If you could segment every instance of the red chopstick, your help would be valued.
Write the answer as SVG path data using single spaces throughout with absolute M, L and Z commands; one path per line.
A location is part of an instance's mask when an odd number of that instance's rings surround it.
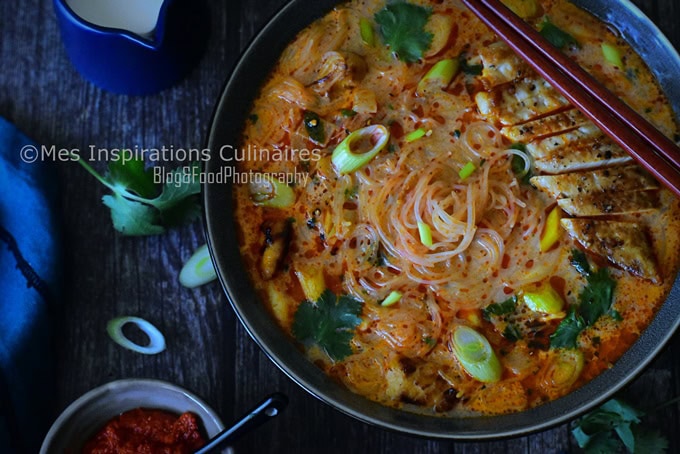
M 680 197 L 680 148 L 672 141 L 597 81 L 576 63 L 553 46 L 534 29 L 498 0 L 462 0 L 464 4 L 558 91 L 639 163 L 658 179 L 665 186 Z

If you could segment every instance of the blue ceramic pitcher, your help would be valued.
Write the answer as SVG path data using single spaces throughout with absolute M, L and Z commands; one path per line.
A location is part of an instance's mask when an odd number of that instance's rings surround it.
M 75 68 L 88 80 L 104 89 L 120 94 L 137 95 L 151 94 L 170 87 L 187 75 L 203 54 L 208 35 L 209 26 L 204 2 L 195 0 L 161 0 L 155 27 L 152 22 L 148 31 L 100 20 L 98 24 L 76 7 L 74 0 L 54 0 L 54 5 L 66 51 Z M 116 0 L 109 0 L 115 5 L 107 5 L 108 9 L 116 7 Z M 125 11 L 130 18 L 135 12 Z

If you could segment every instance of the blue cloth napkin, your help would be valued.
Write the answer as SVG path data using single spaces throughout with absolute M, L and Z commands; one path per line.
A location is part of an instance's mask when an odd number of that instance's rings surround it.
M 51 349 L 52 333 L 50 325 L 58 296 L 59 233 L 57 219 L 57 181 L 54 165 L 40 162 L 29 164 L 22 161 L 22 148 L 35 145 L 11 124 L 0 117 L 0 452 L 10 454 L 37 453 L 53 418 L 55 381 L 53 373 L 54 359 Z M 30 157 L 34 150 L 28 149 L 25 156 Z

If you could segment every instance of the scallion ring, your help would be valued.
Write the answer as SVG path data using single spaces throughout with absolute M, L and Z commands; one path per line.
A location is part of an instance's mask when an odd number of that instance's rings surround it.
M 292 188 L 286 184 L 278 181 L 267 174 L 260 174 L 255 176 L 250 183 L 249 187 L 251 198 L 256 205 L 274 208 L 287 208 L 291 206 L 295 203 L 295 194 Z
M 390 138 L 390 134 L 386 127 L 382 125 L 371 125 L 355 131 L 345 138 L 335 149 L 332 155 L 331 160 L 336 170 L 340 174 L 347 174 L 356 171 L 369 163 L 387 144 Z M 361 151 L 369 147 L 373 147 L 365 151 Z
M 205 284 L 212 281 L 217 277 L 216 272 L 212 263 L 207 245 L 203 245 L 197 249 L 188 261 L 184 265 L 179 276 L 180 283 L 187 288 L 194 288 Z
M 481 382 L 488 383 L 500 380 L 502 373 L 502 367 L 496 355 L 488 341 L 485 337 L 473 329 L 462 325 L 456 328 L 452 336 L 452 343 L 455 355 L 459 362 L 468 374 Z
M 112 319 L 107 324 L 107 331 L 112 340 L 119 345 L 125 348 L 138 353 L 149 355 L 157 354 L 165 350 L 166 346 L 165 339 L 162 333 L 153 325 L 149 322 L 141 318 L 132 316 L 125 316 Z M 122 330 L 124 326 L 131 323 L 135 325 L 150 338 L 148 346 L 143 346 L 135 343 L 126 337 Z

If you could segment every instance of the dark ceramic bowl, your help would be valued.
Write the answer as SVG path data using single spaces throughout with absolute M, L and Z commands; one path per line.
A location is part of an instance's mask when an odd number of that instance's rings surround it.
M 252 337 L 281 370 L 310 393 L 335 408 L 362 421 L 402 432 L 429 437 L 476 440 L 521 435 L 544 429 L 569 420 L 600 404 L 640 373 L 666 343 L 680 324 L 680 280 L 676 281 L 670 296 L 652 323 L 633 346 L 614 366 L 581 388 L 562 398 L 530 410 L 511 415 L 452 419 L 426 416 L 402 411 L 379 405 L 351 392 L 327 377 L 321 370 L 308 361 L 278 326 L 256 296 L 240 257 L 236 238 L 231 187 L 227 184 L 207 184 L 203 189 L 206 228 L 210 249 L 221 283 L 238 317 Z M 231 164 L 220 159 L 220 150 L 226 145 L 238 147 L 248 111 L 262 83 L 286 45 L 298 32 L 338 4 L 338 0 L 293 0 L 270 21 L 247 48 L 227 82 L 217 105 L 208 141 L 208 148 L 212 150 L 212 159 L 206 163 L 205 171 L 216 174 Z M 627 0 L 573 0 L 579 5 L 615 27 L 649 64 L 673 104 L 675 112 L 680 112 L 680 57 L 654 24 Z
M 195 414 L 208 437 L 213 437 L 225 429 L 217 413 L 198 397 L 190 392 L 173 384 L 162 381 L 149 379 L 124 379 L 105 384 L 86 393 L 66 408 L 53 424 L 42 444 L 40 454 L 52 454 L 79 453 L 87 441 L 108 422 L 122 413 L 137 408 L 148 408 L 168 411 L 179 414 L 189 411 Z M 230 448 L 220 452 L 224 454 L 233 454 Z

